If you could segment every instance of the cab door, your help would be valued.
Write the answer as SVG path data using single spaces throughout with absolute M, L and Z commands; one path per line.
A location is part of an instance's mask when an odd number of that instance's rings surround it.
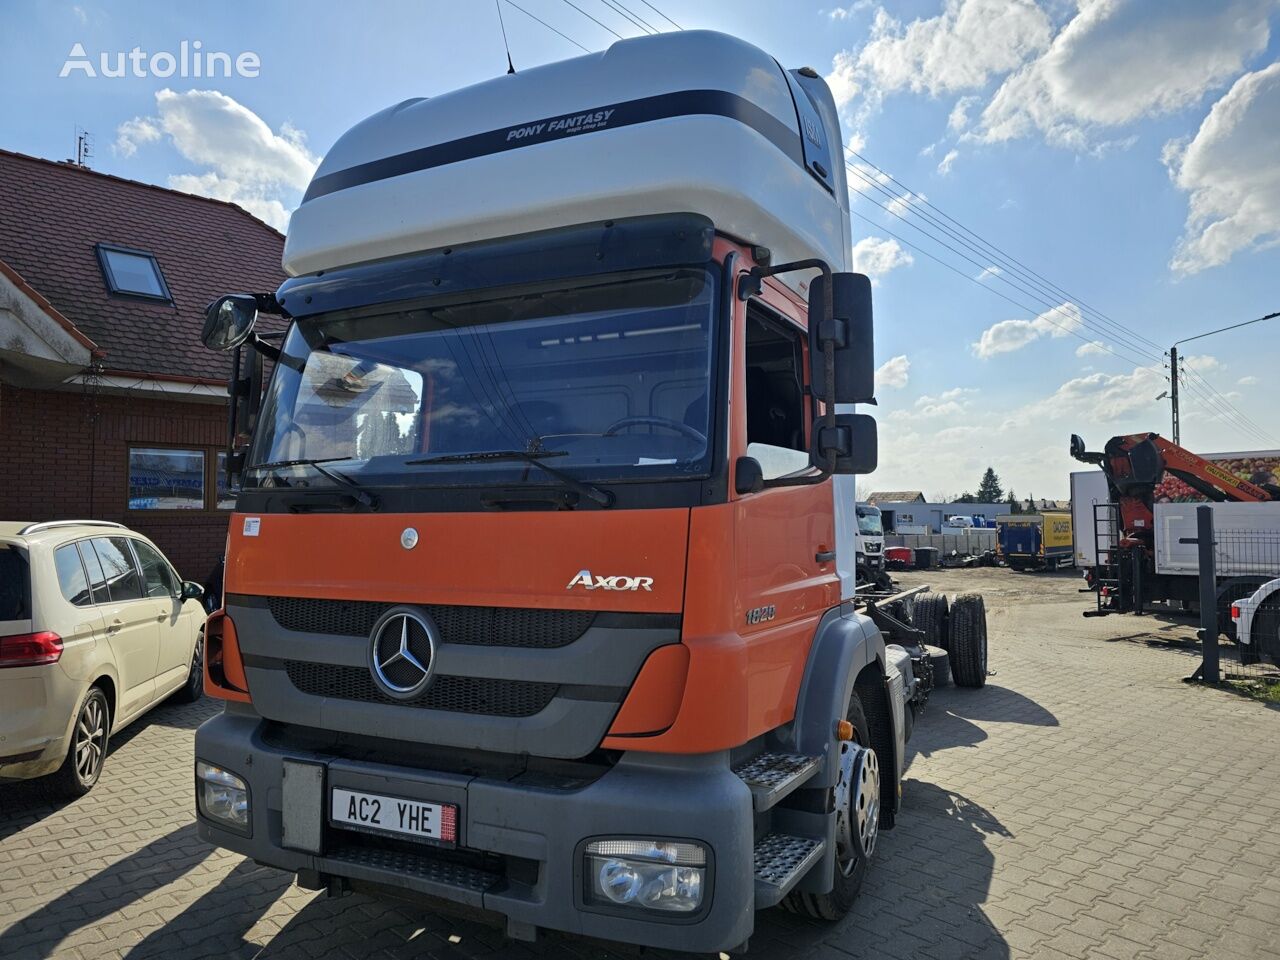
M 775 487 L 742 496 L 736 502 L 737 529 L 741 550 L 738 559 L 738 630 L 745 636 L 772 634 L 807 649 L 822 615 L 839 601 L 832 484 L 831 479 L 819 484 Z M 805 388 L 804 357 L 806 337 L 798 322 L 754 299 L 746 305 L 744 335 L 734 339 L 735 391 L 743 390 L 732 424 L 742 446 L 732 445 L 760 463 L 766 481 L 808 468 L 812 409 Z
M 153 702 L 156 692 L 156 672 L 158 667 L 160 626 L 164 605 L 153 598 L 148 598 L 128 540 L 124 537 L 100 537 L 81 542 L 81 551 L 90 575 L 103 620 L 106 638 L 115 662 L 121 685 L 116 722 L 117 727 L 130 719 Z

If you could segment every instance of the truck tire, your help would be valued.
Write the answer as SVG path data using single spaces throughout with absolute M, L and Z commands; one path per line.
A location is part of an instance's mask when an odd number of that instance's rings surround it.
M 932 670 L 932 690 L 951 685 L 952 680 L 949 652 L 939 647 L 933 646 L 925 646 L 926 654 L 930 662 Z
M 853 845 L 850 857 L 842 861 L 838 853 L 833 865 L 833 887 L 828 893 L 818 894 L 795 890 L 783 899 L 782 906 L 791 912 L 827 921 L 841 920 L 850 911 L 859 892 L 874 850 L 879 827 L 881 795 L 878 754 L 872 746 L 874 740 L 859 691 L 856 686 L 851 694 L 846 718 L 854 728 L 853 742 L 870 753 L 858 781 L 847 785 L 847 798 L 844 813 L 852 829 Z M 849 746 L 847 742 L 842 744 L 842 758 Z
M 987 631 L 984 600 L 980 594 L 970 593 L 957 596 L 951 606 L 949 621 L 949 649 L 951 672 L 957 686 L 979 688 L 985 685 L 987 673 Z
M 949 604 L 946 594 L 925 592 L 915 596 L 911 620 L 912 626 L 924 632 L 924 645 L 948 649 L 948 626 Z

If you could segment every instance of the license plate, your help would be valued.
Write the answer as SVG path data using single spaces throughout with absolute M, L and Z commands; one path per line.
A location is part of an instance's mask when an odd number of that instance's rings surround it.
M 333 788 L 331 795 L 330 821 L 336 825 L 355 829 L 409 837 L 449 844 L 457 843 L 457 807 L 449 804 L 440 804 L 340 788 Z

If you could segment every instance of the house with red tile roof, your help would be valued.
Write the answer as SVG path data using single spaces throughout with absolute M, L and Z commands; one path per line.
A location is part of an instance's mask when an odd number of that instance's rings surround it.
M 78 166 L 0 150 L 0 520 L 99 519 L 119 521 L 155 539 L 187 579 L 204 580 L 222 553 L 231 501 L 220 467 L 226 446 L 228 356 L 206 350 L 199 341 L 205 305 L 227 292 L 275 290 L 282 281 L 283 235 L 234 204 L 107 175 Z

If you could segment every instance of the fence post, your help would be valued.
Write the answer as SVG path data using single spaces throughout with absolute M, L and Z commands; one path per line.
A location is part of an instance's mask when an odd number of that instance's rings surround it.
M 1220 682 L 1218 605 L 1217 599 L 1213 510 L 1209 505 L 1197 506 L 1197 537 L 1199 565 L 1199 587 L 1201 620 L 1200 637 L 1202 645 L 1202 662 L 1200 674 L 1202 681 L 1215 684 Z

